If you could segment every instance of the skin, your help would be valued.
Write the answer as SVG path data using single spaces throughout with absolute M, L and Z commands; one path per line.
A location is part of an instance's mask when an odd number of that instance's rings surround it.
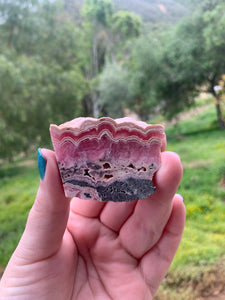
M 100 300 L 116 299 L 143 300 L 152 299 L 167 272 L 175 254 L 181 239 L 185 221 L 185 209 L 182 197 L 175 194 L 182 176 L 182 166 L 178 155 L 171 152 L 163 152 L 161 168 L 154 177 L 154 181 L 157 191 L 147 199 L 126 203 L 103 203 L 95 201 L 65 198 L 58 170 L 54 152 L 43 148 L 41 151 L 47 162 L 45 177 L 40 182 L 40 186 L 33 206 L 29 214 L 25 230 L 19 243 L 10 260 L 0 283 L 0 300 L 52 299 L 73 300 L 95 299 Z

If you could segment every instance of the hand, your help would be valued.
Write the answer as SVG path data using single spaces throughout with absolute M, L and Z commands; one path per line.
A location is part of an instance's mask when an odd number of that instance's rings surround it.
M 168 270 L 180 242 L 185 222 L 185 210 L 181 195 L 175 195 L 182 173 L 182 166 L 179 158 L 175 153 L 169 152 L 162 153 L 162 164 L 154 179 L 157 191 L 147 199 L 128 203 L 104 203 L 91 200 L 70 199 L 65 198 L 58 170 L 54 152 L 43 149 L 41 151 L 46 160 L 46 170 L 44 178 L 41 182 L 34 204 L 30 212 L 25 230 L 17 248 L 11 258 L 0 283 L 0 299 L 26 300 L 31 299 L 77 300 L 96 299 L 100 300 L 115 299 L 125 299 L 133 300 L 152 299 Z

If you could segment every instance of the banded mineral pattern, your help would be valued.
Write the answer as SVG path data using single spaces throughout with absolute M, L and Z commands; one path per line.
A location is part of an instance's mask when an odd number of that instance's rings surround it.
M 78 197 L 82 199 L 90 199 L 104 201 L 112 201 L 116 202 L 125 201 L 129 201 L 147 198 L 150 194 L 154 193 L 156 189 L 153 185 L 152 180 L 154 173 L 160 168 L 160 153 L 165 150 L 166 144 L 166 138 L 163 125 L 150 125 L 140 121 L 136 121 L 130 118 L 113 119 L 106 117 L 100 119 L 88 118 L 78 118 L 58 126 L 54 124 L 50 125 L 50 133 L 58 164 L 66 197 Z

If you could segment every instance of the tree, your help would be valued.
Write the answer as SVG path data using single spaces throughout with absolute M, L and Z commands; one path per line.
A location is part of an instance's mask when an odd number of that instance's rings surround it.
M 115 63 L 113 64 L 107 63 L 100 77 L 99 90 L 99 100 L 98 102 L 102 112 L 105 116 L 109 116 L 113 118 L 123 117 L 124 113 L 124 109 L 127 105 L 129 92 L 128 77 L 128 72 L 120 65 Z
M 83 9 L 83 14 L 93 23 L 91 24 L 102 25 L 106 27 L 109 25 L 113 12 L 113 6 L 111 0 L 85 0 L 85 1 Z
M 201 55 L 202 51 L 201 47 L 204 42 L 201 34 L 203 25 L 199 17 L 193 15 L 186 19 L 176 27 L 168 31 L 167 34 L 162 36 L 162 52 L 158 72 L 160 75 L 155 78 L 156 84 L 156 93 L 158 98 L 161 99 L 161 110 L 169 117 L 171 117 L 193 103 L 196 95 L 199 93 L 199 88 L 202 84 L 202 71 L 199 71 L 203 68 L 204 60 Z
M 4 45 L 10 48 L 15 48 L 17 52 L 26 52 L 28 55 L 30 49 L 35 39 L 35 33 L 37 32 L 38 22 L 37 18 L 35 17 L 39 6 L 39 0 L 16 0 L 18 1 L 10 0 L 0 0 L 0 12 L 1 26 L 0 25 L 1 42 L 2 44 L 1 49 Z
M 171 103 L 178 110 L 183 100 L 185 105 L 192 103 L 196 94 L 200 92 L 204 85 L 207 92 L 211 93 L 216 100 L 216 108 L 218 121 L 220 128 L 225 128 L 225 122 L 223 118 L 220 101 L 216 94 L 214 89 L 225 69 L 224 53 L 225 49 L 225 42 L 223 29 L 225 24 L 222 12 L 224 11 L 225 7 L 224 3 L 218 1 L 216 6 L 214 2 L 214 9 L 211 11 L 206 10 L 206 6 L 203 6 L 194 14 L 181 23 L 180 23 L 171 39 L 172 42 L 166 45 L 165 49 L 164 58 L 162 62 L 163 69 L 166 70 L 164 83 L 161 87 L 159 95 L 165 99 L 165 103 L 169 108 Z
M 118 11 L 113 17 L 113 29 L 115 33 L 120 35 L 123 41 L 124 40 L 125 40 L 139 36 L 141 32 L 141 21 L 140 17 L 130 12 L 126 11 Z
M 110 45 L 110 58 L 113 63 L 119 60 L 123 62 L 129 60 L 133 45 L 135 40 L 141 35 L 142 23 L 140 17 L 131 12 L 125 11 L 118 11 L 113 15 L 111 29 L 112 27 L 112 31 L 110 39 L 111 44 Z
M 22 149 L 21 145 L 23 144 L 23 136 L 19 135 L 21 134 L 15 130 L 13 122 L 14 122 L 15 118 L 18 118 L 18 113 L 20 118 L 24 117 L 19 108 L 20 104 L 18 95 L 19 93 L 21 82 L 20 74 L 13 63 L 12 63 L 4 56 L 0 54 L 0 107 L 1 105 L 0 114 L 0 157 L 6 157 L 12 159 L 13 155 L 17 150 L 21 151 Z
M 36 144 L 48 145 L 50 141 L 49 130 L 49 123 L 54 123 L 59 124 L 75 117 L 78 117 L 82 112 L 82 101 L 86 88 L 86 84 L 81 72 L 75 68 L 73 70 L 65 71 L 56 64 L 50 68 L 35 58 L 31 58 L 24 56 L 18 57 L 14 62 L 10 61 L 4 56 L 0 56 L 0 101 L 1 105 L 0 118 L 0 125 L 1 129 L 0 134 L 1 145 L 0 152 L 0 157 L 5 157 L 12 158 L 14 154 L 23 151 L 27 152 Z
M 0 156 L 11 158 L 17 153 L 22 151 L 26 152 L 38 143 L 45 145 L 49 144 L 50 139 L 48 130 L 50 122 L 60 123 L 84 113 L 82 105 L 82 100 L 87 92 L 88 88 L 81 69 L 82 63 L 82 51 L 78 42 L 80 34 L 78 27 L 65 17 L 57 2 L 51 3 L 45 0 L 38 3 L 34 1 L 6 1 L 0 0 L 2 10 L 2 22 L 0 26 L 1 43 L 0 48 L 0 129 Z M 17 5 L 19 6 L 18 13 L 15 17 L 16 23 L 9 13 L 16 12 Z M 24 24 L 30 24 L 29 33 L 27 28 Z M 10 24 L 14 25 L 12 33 Z
M 102 83 L 103 77 L 105 82 L 107 75 L 112 76 L 112 72 L 108 72 L 108 68 L 107 63 L 111 64 L 111 63 L 115 64 L 118 53 L 122 53 L 122 50 L 128 40 L 131 40 L 139 36 L 141 29 L 141 23 L 140 18 L 131 13 L 119 11 L 115 14 L 111 0 L 86 0 L 83 9 L 83 14 L 85 18 L 85 22 L 83 24 L 85 38 L 89 40 L 89 64 L 87 64 L 85 69 L 86 77 L 90 83 L 91 94 L 86 97 L 85 105 L 88 106 L 88 102 L 91 101 L 92 107 L 91 111 L 94 117 L 98 117 L 102 112 L 100 107 L 105 108 L 110 106 L 105 104 L 105 95 L 102 99 L 102 95 L 107 91 L 103 92 L 103 85 L 107 86 Z M 101 90 L 101 95 L 99 94 L 99 90 Z M 110 100 L 108 101 L 114 101 L 114 98 Z M 124 55 L 122 55 L 123 59 L 124 61 Z M 100 75 L 104 72 L 103 76 Z M 104 103 L 102 106 L 102 100 Z M 122 104 L 118 104 L 119 107 Z
M 85 21 L 82 26 L 84 30 L 84 39 L 89 39 L 89 44 L 87 50 L 90 52 L 87 55 L 89 64 L 86 64 L 85 69 L 85 74 L 88 81 L 90 82 L 91 94 L 87 96 L 86 101 L 91 100 L 91 112 L 94 117 L 98 117 L 100 113 L 98 103 L 98 94 L 97 89 L 98 81 L 98 77 L 104 66 L 106 58 L 108 39 L 107 29 L 110 27 L 113 10 L 112 2 L 109 0 L 85 0 L 82 12 L 85 19 Z
M 133 50 L 132 48 L 131 58 L 128 64 L 129 72 L 130 76 L 129 85 L 129 96 L 131 105 L 138 114 L 140 118 L 144 120 L 148 120 L 150 114 L 153 114 L 158 106 L 161 98 L 157 99 L 156 91 L 158 82 L 160 81 L 161 71 L 160 62 L 161 64 L 162 47 L 157 35 L 153 33 L 150 36 L 142 35 L 134 42 Z
M 211 93 L 216 100 L 216 108 L 219 127 L 224 128 L 225 124 L 221 107 L 221 101 L 216 94 L 214 89 L 225 69 L 224 53 L 225 49 L 224 26 L 224 21 L 223 12 L 225 8 L 223 1 L 214 1 L 209 7 L 214 9 L 208 12 L 207 7 L 210 3 L 206 0 L 192 15 L 186 18 L 176 26 L 171 27 L 166 31 L 158 36 L 153 36 L 149 43 L 148 47 L 145 47 L 146 41 L 143 41 L 143 45 L 136 46 L 133 55 L 133 66 L 130 67 L 138 76 L 134 78 L 136 85 L 136 97 L 138 96 L 139 101 L 145 105 L 148 103 L 152 106 L 158 102 L 160 108 L 169 118 L 187 106 L 192 104 L 196 96 L 201 91 L 203 86 L 206 87 L 206 91 Z
M 208 75 L 211 70 L 211 76 L 208 76 L 209 85 L 208 89 L 214 97 L 216 101 L 216 108 L 218 120 L 219 124 L 221 128 L 225 129 L 225 118 L 222 111 L 222 103 L 223 99 L 216 92 L 215 87 L 218 83 L 225 71 L 224 53 L 225 51 L 225 30 L 224 32 L 225 24 L 225 20 L 224 15 L 225 5 L 223 1 L 218 1 L 219 3 L 215 6 L 213 10 L 207 11 L 204 15 L 204 21 L 206 25 L 203 31 L 203 33 L 206 43 L 206 47 L 205 51 L 207 51 L 208 57 Z
M 64 9 L 67 14 L 75 23 L 76 24 L 80 24 L 82 21 L 80 13 L 82 6 L 82 1 L 80 0 L 63 0 L 63 3 Z

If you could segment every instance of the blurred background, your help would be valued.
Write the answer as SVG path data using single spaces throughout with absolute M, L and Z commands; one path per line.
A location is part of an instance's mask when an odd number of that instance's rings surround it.
M 225 0 L 0 0 L 0 274 L 4 268 L 21 235 L 39 183 L 35 159 L 37 147 L 52 147 L 49 132 L 50 123 L 59 124 L 80 116 L 102 117 L 107 116 L 114 118 L 128 116 L 151 123 L 161 123 L 165 125 L 168 141 L 168 150 L 175 151 L 180 155 L 184 166 L 184 174 L 179 190 L 184 197 L 187 210 L 187 221 L 183 239 L 173 264 L 155 299 L 225 299 L 225 37 Z

